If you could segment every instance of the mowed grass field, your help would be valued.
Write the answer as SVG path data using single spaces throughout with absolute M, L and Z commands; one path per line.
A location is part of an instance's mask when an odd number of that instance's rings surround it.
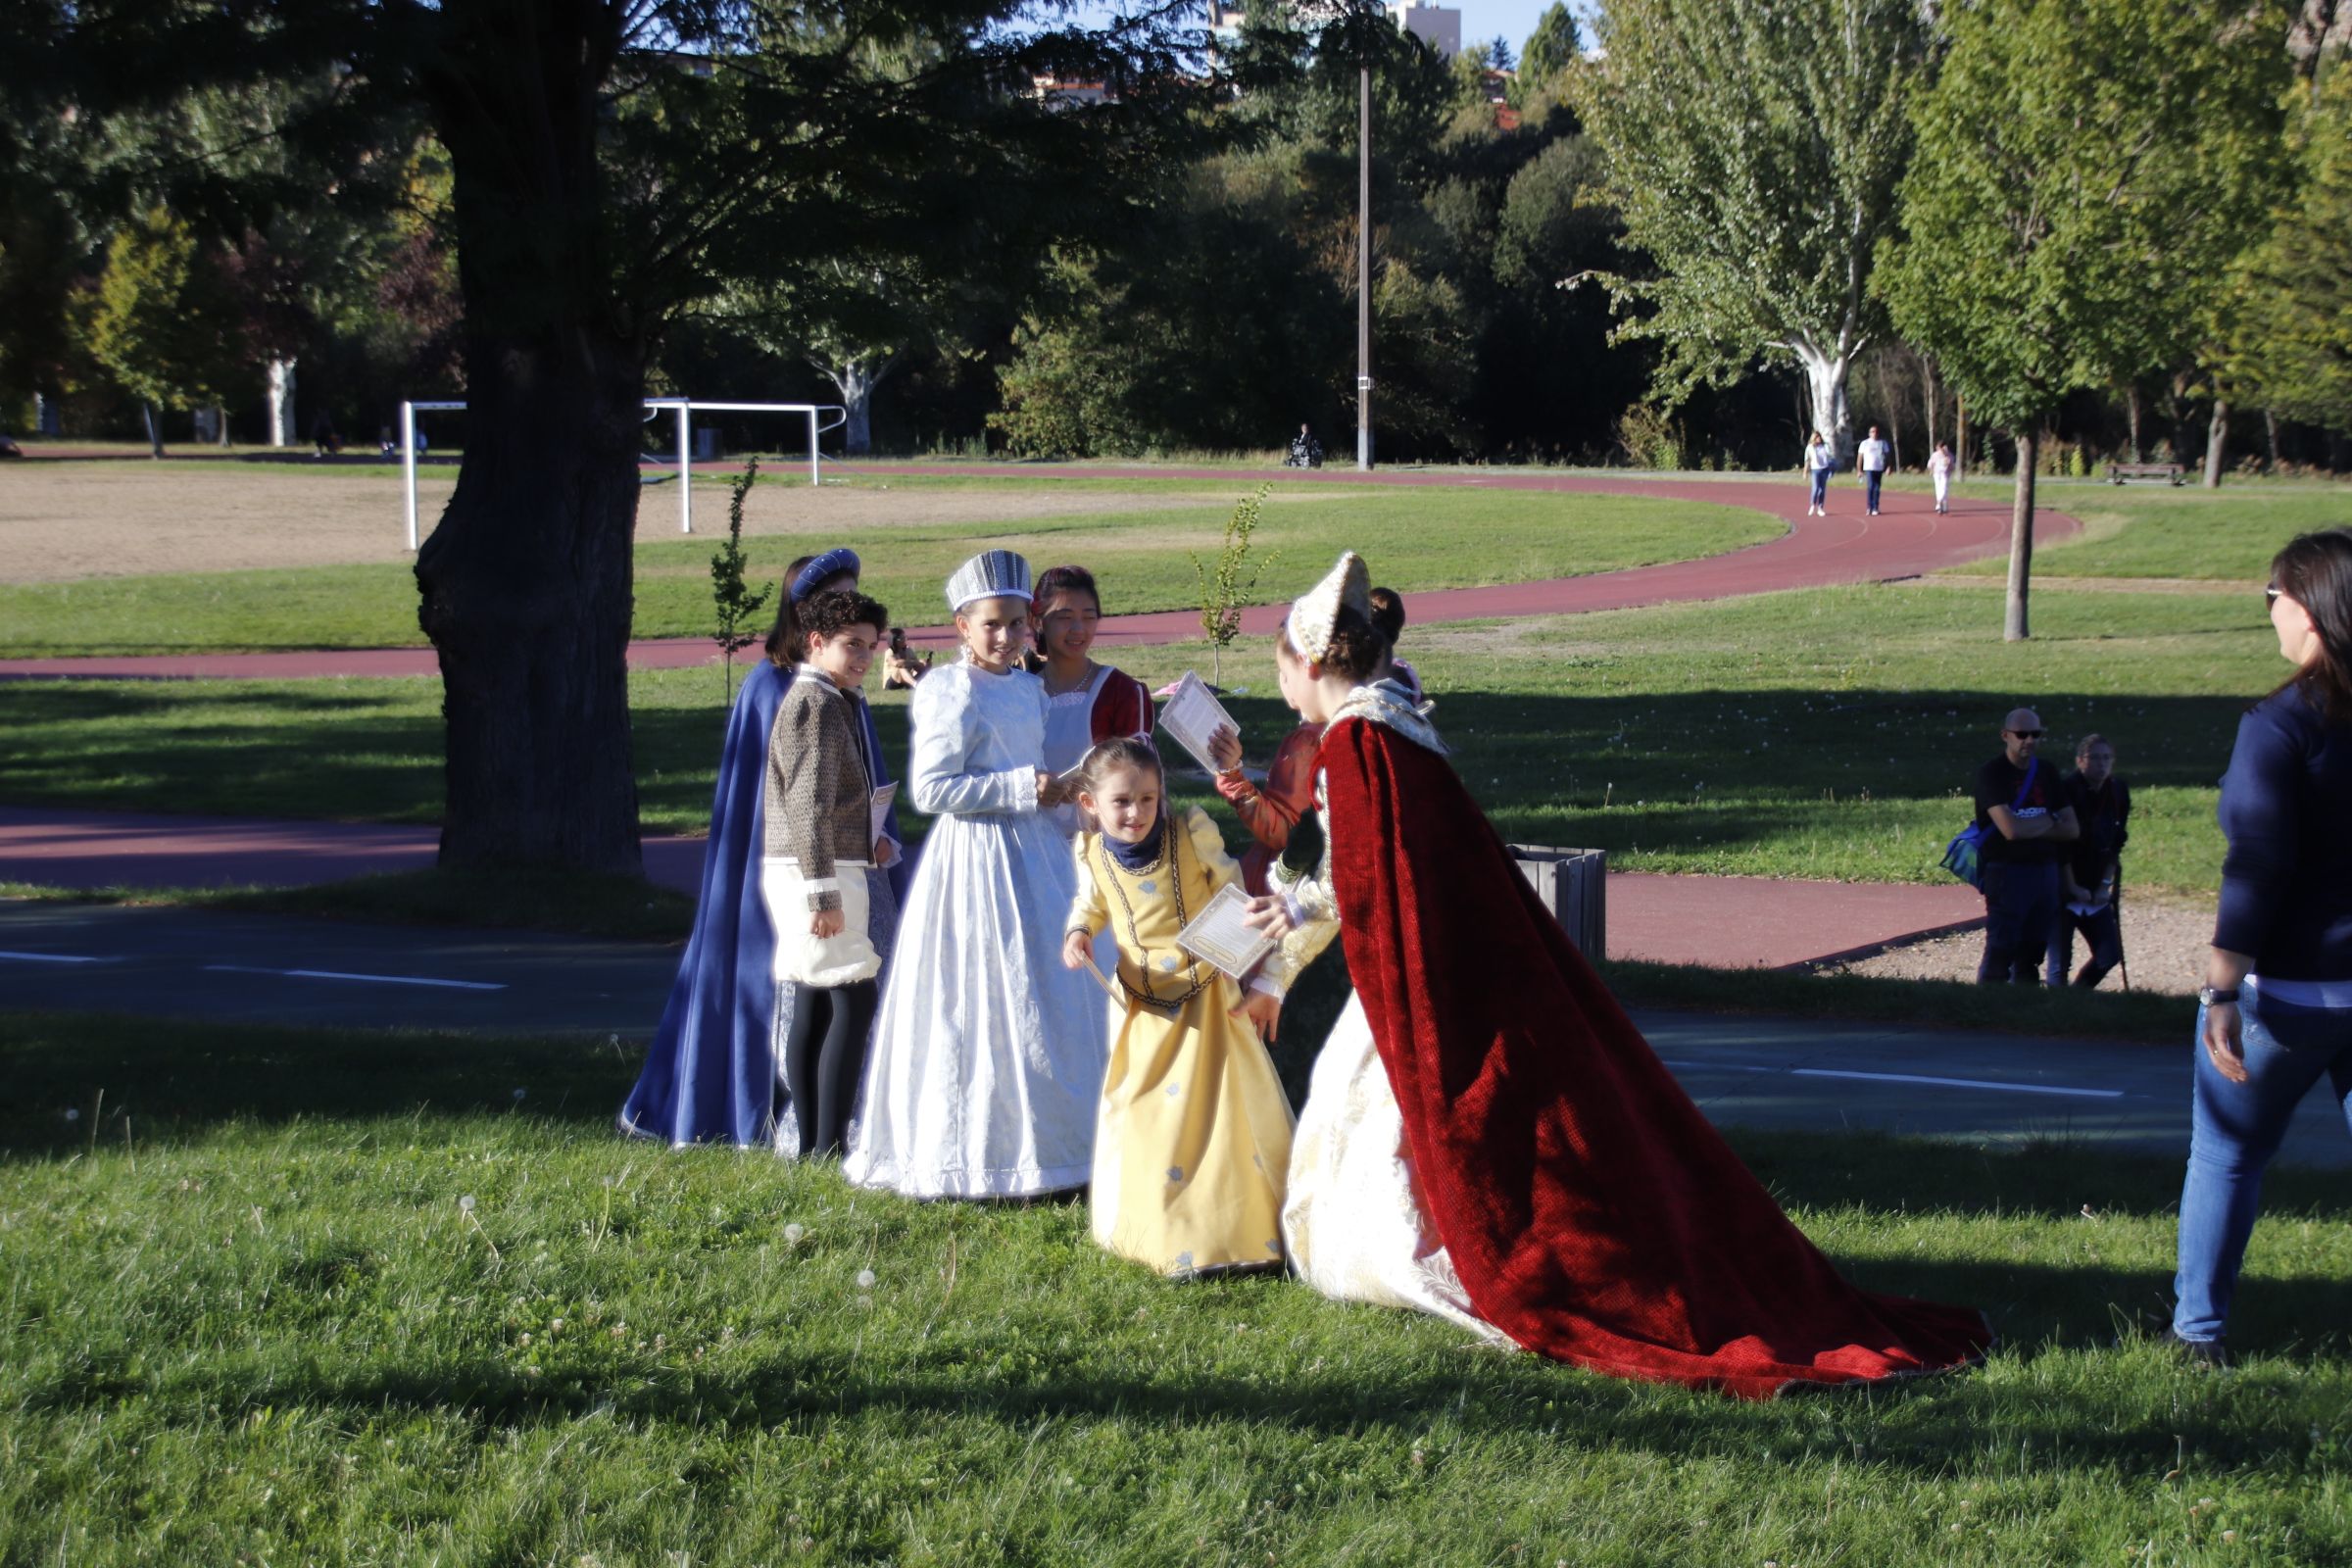
M 775 581 L 793 557 L 847 542 L 867 562 L 863 585 L 909 626 L 943 622 L 942 583 L 963 558 L 999 545 L 1025 553 L 1038 567 L 1075 560 L 1096 570 L 1109 613 L 1195 608 L 1201 602 L 1196 559 L 1213 565 L 1233 505 L 1256 487 L 1245 477 L 1211 488 L 1195 481 L 865 478 L 813 493 L 780 477 L 761 480 L 753 506 L 777 513 L 746 546 L 754 585 Z M 1781 521 L 1744 509 L 1652 498 L 1317 485 L 1270 494 L 1256 543 L 1263 566 L 1251 602 L 1290 598 L 1320 577 L 1343 547 L 1360 549 L 1400 588 L 1457 587 L 1576 575 L 1718 554 L 1781 536 Z M 14 582 L 0 559 L 0 657 L 420 645 L 415 576 L 405 561 L 384 561 Z M 696 538 L 668 535 L 675 491 L 648 490 L 641 505 L 633 633 L 640 638 L 705 636 L 711 632 L 710 559 L 726 523 L 724 486 L 698 481 Z M 296 468 L 281 476 L 193 474 L 142 506 L 203 509 L 209 484 L 274 485 L 297 508 L 306 483 L 359 482 Z M 173 521 L 159 512 L 141 526 L 168 529 Z
M 1167 1285 L 1096 1250 L 1081 1205 L 919 1204 L 847 1189 L 829 1166 L 624 1142 L 608 1119 L 639 1065 L 634 1049 L 587 1042 L 352 1034 L 0 1014 L 0 1054 L 14 1091 L 0 1114 L 0 1244 L 9 1259 L 0 1328 L 0 1557 L 12 1563 L 527 1563 L 1283 1564 L 2319 1564 L 2352 1559 L 2352 1217 L 2339 1177 L 2281 1171 L 2270 1183 L 2233 1329 L 2243 1367 L 2219 1376 L 2178 1362 L 2149 1338 L 2163 1321 L 2179 1166 L 2057 1143 L 2017 1155 L 1866 1138 L 1740 1135 L 1739 1149 L 1840 1267 L 1866 1286 L 1976 1304 L 2004 1337 L 1984 1369 L 1904 1386 L 1745 1404 L 1479 1348 L 1434 1318 L 1334 1303 L 1280 1278 Z
M 1937 882 L 1942 845 L 1969 817 L 1964 792 L 1974 767 L 1996 750 L 2000 716 L 2021 701 L 2036 707 L 2064 751 L 2090 728 L 2109 735 L 2136 791 L 2131 871 L 2136 888 L 2210 894 L 2223 848 L 2211 814 L 2239 710 L 2282 674 L 2258 595 L 2176 596 L 2045 589 L 2034 596 L 2036 637 L 2004 645 L 1997 588 L 1861 586 L 1507 623 L 1408 626 L 1402 645 L 1438 701 L 1436 718 L 1471 790 L 1513 841 L 1606 848 L 1618 868 Z M 0 800 L 74 807 L 403 821 L 436 820 L 441 803 L 439 690 L 437 682 L 336 680 L 283 683 L 30 682 L 0 684 L 0 717 L 15 742 L 0 758 Z M 648 830 L 695 833 L 706 827 L 724 712 L 719 669 L 640 672 L 634 679 L 636 760 Z M 1226 678 L 1250 756 L 1263 760 L 1293 721 L 1274 694 L 1269 641 L 1250 639 L 1229 657 Z M 1208 662 L 1200 644 L 1122 652 L 1121 662 L 1155 685 Z M 887 753 L 906 757 L 904 695 L 875 695 Z M 1208 801 L 1203 780 L 1177 778 L 1179 797 Z
M 2352 524 L 2352 485 L 2312 482 L 2227 485 L 2211 492 L 2191 485 L 2178 490 L 2120 487 L 2104 483 L 2073 481 L 2038 487 L 2039 504 L 2074 514 L 2084 526 L 2081 535 L 2035 551 L 2034 569 L 2039 576 L 2180 579 L 2244 583 L 2259 591 L 2274 554 L 2298 533 Z M 2000 576 L 2006 569 L 2005 557 L 1952 568 L 1955 574 Z M 1989 488 L 1972 484 L 1970 493 L 1990 499 Z

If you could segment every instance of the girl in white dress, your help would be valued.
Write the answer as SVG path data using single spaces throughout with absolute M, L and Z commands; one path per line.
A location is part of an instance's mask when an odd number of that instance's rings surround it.
M 843 1174 L 857 1185 L 921 1198 L 1025 1197 L 1084 1186 L 1091 1172 L 1095 1120 L 1107 1048 L 1107 1007 L 1096 981 L 1059 963 L 1063 924 L 1077 886 L 1068 845 L 1045 813 L 1063 794 L 1043 766 L 1048 703 L 1042 681 L 1016 666 L 1030 595 L 1029 565 L 1013 552 L 989 551 L 967 562 L 950 580 L 947 593 L 964 649 L 961 662 L 931 671 L 914 690 L 909 787 L 913 808 L 934 816 L 906 906 Z

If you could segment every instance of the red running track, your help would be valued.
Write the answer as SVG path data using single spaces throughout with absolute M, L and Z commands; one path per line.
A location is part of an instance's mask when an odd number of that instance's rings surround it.
M 1850 482 L 1833 488 L 1831 517 L 1807 518 L 1803 479 L 1649 480 L 1636 476 L 1548 474 L 1469 470 L 1304 470 L 1025 465 L 981 469 L 972 465 L 858 464 L 853 471 L 873 474 L 1215 480 L 1508 489 L 1575 495 L 1644 495 L 1748 508 L 1787 521 L 1788 534 L 1725 555 L 1632 569 L 1526 583 L 1412 593 L 1414 623 L 1580 612 L 1919 575 L 2005 550 L 2011 521 L 2006 504 L 1954 500 L 1951 514 L 1938 515 L 1925 494 L 1889 491 L 1878 518 L 1861 514 L 1859 487 Z M 429 648 L 0 661 L 0 678 L 142 678 L 292 679 L 434 675 L 439 667 Z M 1198 612 L 1175 611 L 1105 618 L 1099 637 L 1108 645 L 1176 642 L 1200 635 Z M 702 666 L 716 657 L 708 638 L 643 640 L 629 645 L 632 668 Z M 2038 512 L 2036 539 L 2045 542 L 2072 534 L 2080 525 L 2064 513 Z M 1245 633 L 1266 635 L 1278 624 L 1284 606 L 1262 606 L 1244 612 Z M 934 625 L 909 631 L 916 643 L 951 644 L 952 628 Z
M 308 885 L 357 876 L 427 868 L 436 861 L 437 827 L 165 815 L 32 808 L 0 808 L 0 880 L 76 889 Z M 1606 886 L 1609 956 L 1734 967 L 1789 965 L 1982 921 L 1982 901 L 1966 886 L 1867 885 L 1759 878 L 1611 873 Z M 706 839 L 649 835 L 643 847 L 648 877 L 693 897 L 699 890 Z

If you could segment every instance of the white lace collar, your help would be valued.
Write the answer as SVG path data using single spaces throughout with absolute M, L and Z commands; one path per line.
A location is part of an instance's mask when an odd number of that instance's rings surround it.
M 1448 755 L 1448 749 L 1412 697 L 1410 690 L 1393 678 L 1355 687 L 1331 716 L 1331 726 L 1350 717 L 1385 725 L 1409 740 L 1441 755 Z

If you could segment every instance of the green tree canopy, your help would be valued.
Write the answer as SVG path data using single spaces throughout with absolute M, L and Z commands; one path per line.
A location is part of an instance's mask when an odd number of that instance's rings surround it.
M 2283 18 L 2277 8 L 2230 0 L 2187 0 L 2152 7 L 2135 0 L 1984 0 L 1949 11 L 1950 42 L 1936 81 L 1917 101 L 1918 153 L 1902 188 L 1905 236 L 1890 247 L 1877 278 L 1903 335 L 1933 354 L 1973 414 L 2012 431 L 2019 449 L 2006 635 L 2027 636 L 2034 467 L 2039 431 L 2068 391 L 2098 388 L 2192 352 L 2233 257 L 2260 220 L 2266 162 L 2276 158 L 2276 104 L 2283 83 Z
M 190 224 L 160 207 L 141 214 L 119 229 L 107 248 L 105 269 L 88 306 L 85 342 L 90 356 L 120 387 L 145 406 L 152 451 L 162 457 L 161 410 L 218 401 L 239 359 L 237 304 L 217 256 L 206 253 Z
M 2352 72 L 2338 63 L 2294 96 L 2288 128 L 2289 183 L 2268 237 L 2246 258 L 2231 368 L 2262 405 L 2282 416 L 2340 431 L 2352 431 Z
M 1632 316 L 1621 332 L 1664 344 L 1656 389 L 1671 405 L 1701 384 L 1728 384 L 1762 357 L 1797 363 L 1809 380 L 1813 424 L 1842 447 L 1851 429 L 1844 392 L 1853 358 L 1882 328 L 1882 311 L 1867 289 L 1876 250 L 1894 220 L 1895 189 L 1911 146 L 1906 96 L 1923 68 L 1925 40 L 1917 0 L 1614 0 L 1602 18 L 1603 60 L 1574 75 L 1574 98 L 1605 153 L 1631 243 L 1654 261 L 1655 275 L 1602 279 Z

